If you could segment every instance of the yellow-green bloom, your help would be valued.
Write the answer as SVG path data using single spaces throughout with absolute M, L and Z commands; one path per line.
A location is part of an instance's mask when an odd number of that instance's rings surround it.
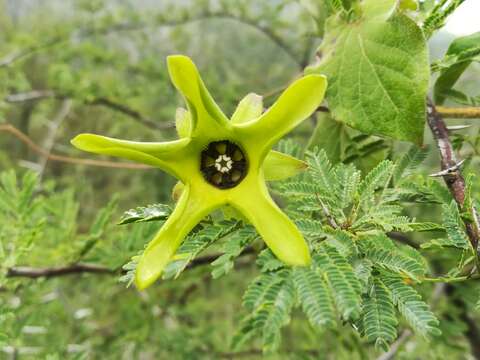
M 327 83 L 325 77 L 318 75 L 308 75 L 296 81 L 287 88 L 273 105 L 264 114 L 261 97 L 252 93 L 242 100 L 230 120 L 223 113 L 212 98 L 201 79 L 196 67 L 188 57 L 176 55 L 167 58 L 169 74 L 174 85 L 182 94 L 189 110 L 177 110 L 177 130 L 181 139 L 169 142 L 131 142 L 90 134 L 80 134 L 72 140 L 72 144 L 81 150 L 124 158 L 158 167 L 179 179 L 183 186 L 174 211 L 147 247 L 138 264 L 136 271 L 136 284 L 139 289 L 145 289 L 158 278 L 192 228 L 213 210 L 228 204 L 238 211 L 253 224 L 268 246 L 279 259 L 290 265 L 307 265 L 311 262 L 308 246 L 294 223 L 279 209 L 270 196 L 265 181 L 278 179 L 293 175 L 304 166 L 303 162 L 282 153 L 271 151 L 271 147 L 283 136 L 315 111 L 323 99 Z

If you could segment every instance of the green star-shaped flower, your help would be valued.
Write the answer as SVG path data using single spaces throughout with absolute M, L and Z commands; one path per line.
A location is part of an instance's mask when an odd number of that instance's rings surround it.
M 183 94 L 189 111 L 177 111 L 177 130 L 180 136 L 179 140 L 168 142 L 131 142 L 90 134 L 80 134 L 72 140 L 72 144 L 80 149 L 94 153 L 112 155 L 159 167 L 179 179 L 184 186 L 174 211 L 147 247 L 138 264 L 136 271 L 136 284 L 139 289 L 145 289 L 158 278 L 184 239 L 194 226 L 215 209 L 225 205 L 231 205 L 253 224 L 268 246 L 278 258 L 288 264 L 300 266 L 310 264 L 310 258 L 308 246 L 294 223 L 279 209 L 270 196 L 265 181 L 285 177 L 295 173 L 295 167 L 302 167 L 303 163 L 296 159 L 270 150 L 275 142 L 314 112 L 323 99 L 327 83 L 325 77 L 320 75 L 308 75 L 296 81 L 286 89 L 272 107 L 262 114 L 263 108 L 260 96 L 251 94 L 241 101 L 231 120 L 226 117 L 214 101 L 202 81 L 195 65 L 188 57 L 177 55 L 167 58 L 169 74 L 174 85 Z

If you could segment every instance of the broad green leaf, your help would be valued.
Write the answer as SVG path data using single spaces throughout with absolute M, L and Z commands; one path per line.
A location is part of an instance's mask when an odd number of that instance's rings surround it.
M 425 117 L 425 98 L 427 94 L 430 74 L 426 42 L 421 30 L 413 20 L 399 12 L 386 21 L 381 17 L 365 18 L 353 23 L 346 24 L 333 17 L 329 19 L 325 38 L 319 50 L 321 58 L 319 63 L 306 69 L 306 73 L 322 73 L 328 77 L 329 83 L 326 98 L 334 118 L 367 134 L 374 134 L 417 143 L 422 143 Z
M 344 157 L 349 138 L 345 128 L 345 125 L 332 119 L 329 113 L 319 113 L 317 116 L 317 123 L 314 131 L 309 141 L 308 148 L 312 150 L 316 147 L 323 149 L 330 160 L 334 163 L 342 161 Z
M 398 2 L 397 0 L 363 0 L 363 16 L 367 19 L 386 20 L 392 15 L 395 10 L 397 6 Z
M 455 84 L 462 74 L 471 63 L 474 56 L 480 55 L 480 31 L 471 35 L 458 38 L 451 43 L 446 53 L 444 61 L 450 65 L 443 69 L 442 69 L 434 87 L 434 99 L 437 104 L 441 104 L 445 101 L 447 93 Z

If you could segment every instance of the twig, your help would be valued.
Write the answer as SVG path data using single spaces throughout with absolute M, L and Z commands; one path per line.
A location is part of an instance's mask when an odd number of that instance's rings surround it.
M 436 110 L 439 115 L 445 118 L 462 118 L 467 119 L 480 118 L 480 107 L 461 107 L 463 108 L 451 107 L 437 106 Z M 469 125 L 456 126 L 458 127 L 453 126 L 449 127 L 453 131 L 467 128 Z M 329 108 L 325 106 L 321 106 L 317 108 L 317 111 L 322 112 L 330 112 Z
M 44 277 L 45 278 L 56 277 L 75 274 L 84 273 L 106 274 L 110 274 L 115 273 L 115 270 L 102 266 L 91 264 L 84 264 L 80 263 L 71 265 L 59 267 L 45 268 L 21 267 L 15 267 L 8 269 L 7 277 L 23 277 L 35 279 Z
M 55 136 L 60 125 L 68 115 L 71 109 L 72 105 L 72 101 L 69 99 L 64 99 L 61 104 L 60 108 L 54 119 L 49 123 L 49 130 L 45 139 L 43 148 L 48 155 L 49 156 L 41 156 L 39 162 L 38 181 L 41 182 L 48 160 L 48 158 L 51 154 L 52 149 L 54 145 L 55 140 Z
M 448 170 L 457 167 L 458 163 L 451 143 L 449 139 L 448 130 L 441 114 L 436 109 L 430 98 L 427 102 L 427 121 L 438 147 L 440 153 L 442 170 Z M 443 176 L 445 182 L 453 196 L 460 210 L 464 210 L 465 192 L 465 182 L 459 167 L 452 172 L 447 171 Z M 464 217 L 463 220 L 469 240 L 478 257 L 479 253 L 478 245 L 479 241 L 479 228 L 473 223 Z M 476 209 L 471 209 L 475 218 L 476 214 Z
M 7 271 L 7 277 L 21 277 L 34 279 L 39 278 L 49 278 L 86 273 L 95 274 L 120 274 L 126 272 L 122 269 L 113 269 L 100 265 L 84 263 L 78 263 L 64 266 L 40 268 L 23 266 L 9 268 Z M 196 267 L 210 264 L 224 254 L 218 253 L 219 254 L 206 255 L 192 260 L 185 269 L 191 269 Z M 241 257 L 256 253 L 254 247 L 248 247 L 238 256 Z
M 173 122 L 159 122 L 148 118 L 140 113 L 140 112 L 125 105 L 104 97 L 100 97 L 92 100 L 85 101 L 85 105 L 97 105 L 106 107 L 123 114 L 152 129 L 161 130 L 173 129 L 175 126 Z M 50 98 L 65 99 L 69 97 L 67 94 L 59 94 L 52 90 L 35 90 L 27 92 L 7 95 L 4 100 L 8 103 L 21 103 L 46 99 Z
M 98 98 L 86 104 L 104 106 L 128 116 L 142 124 L 150 128 L 159 130 L 174 129 L 175 125 L 173 122 L 161 123 L 152 120 L 144 116 L 138 111 L 128 107 L 122 104 L 118 103 L 106 98 Z
M 434 277 L 436 278 L 425 277 L 421 279 L 421 282 L 440 283 L 448 283 L 461 282 L 469 280 L 476 280 L 480 279 L 480 274 L 475 274 L 469 275 L 454 277 Z
M 438 113 L 442 115 L 443 117 L 448 118 L 463 118 L 467 119 L 474 118 L 480 118 L 480 107 L 463 107 L 459 108 L 451 107 L 437 106 L 436 108 Z
M 325 216 L 331 227 L 335 229 L 339 229 L 339 227 L 334 218 L 330 213 L 328 208 L 327 207 L 320 198 L 318 194 L 316 194 L 317 200 L 320 204 L 324 213 Z
M 50 90 L 33 90 L 31 91 L 7 95 L 4 99 L 7 103 L 21 103 L 30 101 L 34 101 L 44 99 L 46 98 L 57 97 L 57 96 L 54 91 Z
M 402 333 L 394 343 L 390 346 L 390 350 L 387 352 L 378 357 L 377 360 L 390 360 L 394 358 L 399 349 L 403 344 L 412 334 L 413 333 L 409 330 L 404 330 Z
M 33 151 L 48 159 L 48 160 L 68 163 L 73 164 L 87 165 L 94 166 L 114 168 L 133 169 L 149 169 L 153 168 L 147 165 L 123 162 L 104 161 L 100 160 L 86 159 L 72 157 L 60 155 L 51 154 L 40 147 L 24 133 L 10 124 L 0 124 L 0 132 L 7 132 L 13 135 L 29 147 Z

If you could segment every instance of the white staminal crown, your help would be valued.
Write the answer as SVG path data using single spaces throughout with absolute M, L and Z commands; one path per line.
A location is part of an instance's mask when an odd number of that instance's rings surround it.
M 225 155 L 219 155 L 219 156 L 215 161 L 215 168 L 220 172 L 224 173 L 228 173 L 232 168 L 233 162 L 229 156 Z

